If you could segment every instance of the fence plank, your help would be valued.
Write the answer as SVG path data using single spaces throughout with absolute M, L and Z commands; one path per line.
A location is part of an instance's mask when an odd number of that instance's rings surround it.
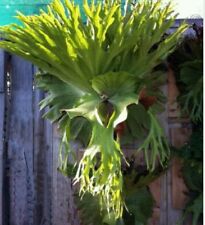
M 168 222 L 167 214 L 168 204 L 168 197 L 167 180 L 168 182 L 167 176 L 167 172 L 163 174 L 160 179 L 161 179 L 161 183 L 160 204 L 160 219 L 159 224 L 162 225 L 167 224 Z M 163 126 L 166 137 L 168 138 L 169 134 L 168 125 L 167 120 L 168 122 L 168 112 L 167 105 L 165 105 L 165 111 L 159 115 L 159 119 L 161 123 L 162 127 Z M 168 92 L 168 88 L 167 83 L 161 87 L 161 89 L 164 95 L 167 96 Z M 167 74 L 164 75 L 167 77 Z
M 58 165 L 58 152 L 60 140 L 59 133 L 57 127 L 58 126 L 54 126 L 53 141 L 53 182 L 52 180 L 53 188 L 53 214 L 54 218 L 53 219 L 53 225 L 63 224 L 64 225 L 79 225 L 79 219 L 75 207 L 73 194 L 74 192 L 72 188 L 72 184 L 71 179 L 68 178 L 63 175 L 59 172 L 57 171 Z M 76 149 L 77 147 L 78 146 L 73 144 L 73 148 Z
M 61 225 L 59 224 L 68 225 L 75 225 L 75 223 L 71 221 L 72 217 L 76 217 L 72 213 L 73 208 L 71 196 L 72 197 L 70 181 L 69 179 L 65 177 L 57 171 L 58 163 L 58 157 L 59 135 L 54 125 L 54 129 L 49 121 L 42 119 L 42 114 L 45 112 L 39 111 L 39 103 L 45 96 L 43 93 L 35 88 L 34 95 L 34 159 L 35 188 L 36 194 L 35 220 L 34 225 L 44 224 Z
M 70 205 L 69 198 L 69 193 L 68 195 L 69 189 L 69 180 L 64 176 L 57 171 L 58 165 L 58 159 L 59 139 L 59 134 L 57 128 L 57 126 L 54 126 L 53 135 L 54 133 L 53 140 L 53 173 L 52 177 L 53 193 L 53 210 L 54 214 L 53 219 L 53 224 L 59 224 L 70 225 L 70 221 L 71 215 L 69 215 L 69 203 Z
M 171 132 L 172 128 L 171 127 L 172 119 L 178 117 L 179 115 L 179 110 L 178 105 L 176 101 L 177 96 L 179 93 L 176 86 L 176 83 L 173 72 L 171 68 L 169 68 L 168 73 L 168 95 L 167 93 L 168 99 L 168 107 L 169 125 L 169 140 L 171 145 L 173 145 Z M 181 211 L 174 208 L 173 209 L 172 198 L 172 185 L 173 181 L 172 168 L 172 164 L 171 162 L 170 168 L 167 174 L 167 180 L 165 184 L 167 190 L 168 200 L 166 216 L 167 216 L 167 220 L 166 224 L 168 225 L 172 225 L 176 224 L 179 219 L 181 215 Z
M 35 208 L 34 225 L 52 225 L 52 197 L 54 193 L 52 191 L 52 184 L 53 152 L 52 141 L 53 137 L 52 130 L 52 126 L 50 122 L 42 118 L 44 111 L 40 111 L 39 106 L 39 102 L 46 96 L 43 92 L 39 90 L 35 86 L 34 93 L 34 165 L 35 183 L 36 203 Z
M 33 97 L 33 88 L 32 65 L 16 56 L 13 56 L 11 62 L 12 68 L 12 72 L 11 95 L 10 118 L 9 132 L 8 151 L 8 155 L 10 163 L 10 210 L 10 224 L 15 225 L 33 225 L 33 210 L 34 204 L 33 181 L 33 103 L 32 105 Z
M 45 219 L 45 225 L 49 225 L 52 224 L 52 215 L 53 217 L 52 206 L 53 202 L 52 201 L 52 182 L 53 154 L 53 145 L 52 141 L 53 137 L 53 131 L 52 124 L 49 122 L 51 121 L 45 121 L 44 126 L 44 158 L 45 156 L 44 161 L 45 178 L 44 185 L 44 206 L 43 210 Z
M 0 224 L 3 224 L 3 175 L 4 177 L 3 169 L 4 161 L 3 163 L 4 151 L 4 129 L 5 103 L 5 79 L 4 81 L 5 75 L 5 70 L 4 55 L 4 51 L 0 50 Z
M 35 225 L 39 225 L 44 224 L 44 223 L 46 216 L 44 216 L 44 205 L 45 187 L 44 189 L 46 176 L 45 171 L 45 160 L 44 129 L 44 121 L 42 118 L 43 112 L 39 110 L 39 102 L 43 99 L 44 95 L 43 91 L 37 90 L 35 88 L 34 93 L 34 145 L 34 166 L 35 188 L 35 195 L 36 203 L 34 213 L 34 223 Z

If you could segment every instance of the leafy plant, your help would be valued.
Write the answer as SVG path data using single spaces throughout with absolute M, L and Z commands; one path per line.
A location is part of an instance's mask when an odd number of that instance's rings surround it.
M 120 0 L 114 1 L 110 0 L 101 2 L 92 1 L 90 5 L 84 0 L 83 7 L 87 20 L 85 24 L 78 5 L 69 0 L 62 1 L 54 0 L 45 13 L 42 9 L 41 15 L 25 16 L 18 12 L 18 19 L 24 23 L 23 27 L 14 24 L 0 29 L 4 40 L 0 42 L 0 47 L 12 53 L 19 55 L 37 65 L 43 72 L 38 75 L 38 84 L 44 89 L 48 90 L 49 94 L 41 103 L 41 108 L 50 107 L 47 116 L 52 121 L 58 121 L 63 136 L 60 157 L 62 161 L 61 171 L 66 171 L 68 156 L 72 151 L 69 142 L 72 138 L 71 125 L 76 120 L 83 117 L 85 119 L 79 121 L 79 126 L 83 128 L 86 122 L 90 125 L 91 134 L 83 156 L 79 164 L 74 181 L 80 183 L 80 192 L 83 196 L 87 192 L 99 197 L 103 207 L 104 203 L 108 212 L 113 213 L 115 220 L 123 215 L 123 178 L 121 170 L 121 160 L 123 156 L 120 146 L 119 136 L 114 139 L 115 127 L 127 119 L 127 107 L 133 104 L 138 104 L 141 90 L 147 87 L 151 72 L 169 53 L 173 51 L 178 40 L 187 27 L 184 23 L 164 40 L 163 34 L 171 27 L 175 20 L 176 16 L 170 3 L 163 7 L 161 1 L 143 1 L 134 5 L 127 0 L 127 10 L 122 11 Z M 141 148 L 146 153 L 150 147 L 151 155 L 151 161 L 145 153 L 149 169 L 153 169 L 157 158 L 163 164 L 170 155 L 165 140 L 164 135 L 156 118 L 155 109 L 149 108 L 148 113 L 150 120 L 150 131 Z
M 90 194 L 85 194 L 81 200 L 77 194 L 76 199 L 77 206 L 79 210 L 79 214 L 81 219 L 85 225 L 92 225 L 96 224 L 101 225 L 143 225 L 147 224 L 148 220 L 152 214 L 152 210 L 154 203 L 153 197 L 149 191 L 145 188 L 137 190 L 125 199 L 126 209 L 124 209 L 123 217 L 116 221 L 112 213 L 108 215 L 105 205 L 104 208 L 100 207 L 98 195 L 94 197 Z
M 125 208 L 124 211 L 122 219 L 115 220 L 113 214 L 108 214 L 106 209 L 106 205 L 104 205 L 103 210 L 99 206 L 99 197 L 94 197 L 89 194 L 85 194 L 81 200 L 77 193 L 75 198 L 78 208 L 80 217 L 83 224 L 88 225 L 92 225 L 96 224 L 103 225 L 146 225 L 153 212 L 154 200 L 147 186 L 150 183 L 155 179 L 161 175 L 163 171 L 161 167 L 157 167 L 152 173 L 148 171 L 145 166 L 135 166 L 134 160 L 129 160 L 130 166 L 123 169 L 124 181 Z
M 188 195 L 190 199 L 185 208 L 183 218 L 182 216 L 181 223 L 186 219 L 187 215 L 192 214 L 193 219 L 192 220 L 192 225 L 196 225 L 200 222 L 202 218 L 203 208 L 203 200 L 202 196 L 203 190 L 203 131 L 202 124 L 199 124 L 193 128 L 193 132 L 191 137 L 188 143 L 181 148 L 181 149 L 176 151 L 176 154 L 183 160 L 183 164 L 182 171 L 185 182 L 189 190 Z
M 202 121 L 203 109 L 203 28 L 194 24 L 192 28 L 194 33 L 194 34 L 190 35 L 186 35 L 184 39 L 174 52 L 169 56 L 169 60 L 175 72 L 175 73 L 180 91 L 180 95 L 178 99 L 181 106 L 182 113 L 189 116 L 192 121 L 196 123 Z
M 180 150 L 176 151 L 176 154 L 183 159 L 183 166 L 182 171 L 185 182 L 189 190 L 188 195 L 190 199 L 184 210 L 184 214 L 179 224 L 183 223 L 188 215 L 192 214 L 192 224 L 194 225 L 198 224 L 202 221 L 203 207 L 203 200 L 202 196 L 203 190 L 203 173 L 202 169 L 203 163 L 203 92 L 203 27 L 193 24 L 192 28 L 194 33 L 191 35 L 187 35 L 177 48 L 169 57 L 169 61 L 175 72 L 177 82 L 180 92 L 179 98 L 178 99 L 182 109 L 182 113 L 189 117 L 192 123 L 193 128 L 191 137 L 187 144 L 183 146 Z

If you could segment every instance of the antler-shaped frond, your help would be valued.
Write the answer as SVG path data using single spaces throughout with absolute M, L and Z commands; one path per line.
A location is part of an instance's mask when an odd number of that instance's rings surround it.
M 172 34 L 163 41 L 162 38 L 164 34 L 174 22 L 176 15 L 173 15 L 173 10 L 170 3 L 162 9 L 160 0 L 155 3 L 151 1 L 146 1 L 132 6 L 132 10 L 128 12 L 124 15 L 120 6 L 121 1 L 107 1 L 103 4 L 102 2 L 88 4 L 87 0 L 84 0 L 83 8 L 88 22 L 83 21 L 79 6 L 68 0 L 63 3 L 58 0 L 54 0 L 46 12 L 42 10 L 40 15 L 25 16 L 18 12 L 18 19 L 23 23 L 23 27 L 15 24 L 1 28 L 1 32 L 5 40 L 0 42 L 0 47 L 31 61 L 39 67 L 66 82 L 71 83 L 85 90 L 90 90 L 90 81 L 94 76 L 105 73 L 111 70 L 116 71 L 126 71 L 136 76 L 141 76 L 152 68 L 173 49 L 178 39 L 187 26 L 183 24 Z M 153 45 L 160 43 L 157 49 L 153 49 Z

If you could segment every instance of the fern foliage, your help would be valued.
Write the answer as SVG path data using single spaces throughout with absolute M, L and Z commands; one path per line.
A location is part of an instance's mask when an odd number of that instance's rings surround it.
M 47 11 L 41 11 L 40 15 L 26 16 L 18 12 L 18 18 L 24 26 L 14 24 L 6 27 L 1 27 L 0 31 L 4 40 L 0 42 L 0 47 L 10 52 L 18 55 L 38 66 L 42 71 L 38 76 L 38 85 L 50 93 L 41 103 L 41 108 L 50 107 L 46 115 L 50 120 L 59 122 L 62 133 L 63 141 L 62 149 L 66 149 L 66 154 L 61 154 L 62 164 L 61 170 L 66 172 L 67 156 L 72 152 L 69 142 L 72 138 L 71 124 L 80 118 L 85 118 L 79 122 L 79 127 L 84 127 L 85 123 L 89 124 L 91 131 L 84 155 L 78 166 L 74 181 L 80 183 L 80 191 L 82 195 L 88 192 L 94 196 L 100 196 L 101 205 L 105 204 L 108 212 L 113 214 L 115 219 L 122 217 L 124 201 L 122 193 L 123 189 L 123 178 L 121 170 L 121 162 L 123 155 L 120 145 L 119 137 L 114 138 L 114 131 L 118 124 L 126 120 L 128 115 L 127 106 L 138 104 L 140 91 L 147 85 L 149 75 L 153 68 L 159 64 L 169 53 L 173 51 L 177 42 L 188 26 L 184 23 L 165 39 L 164 34 L 172 25 L 176 18 L 171 2 L 164 6 L 161 0 L 155 1 L 148 0 L 134 4 L 127 0 L 125 11 L 121 9 L 121 0 L 91 1 L 90 5 L 87 0 L 83 0 L 83 10 L 86 17 L 86 23 L 81 13 L 80 7 L 70 0 L 55 0 L 48 6 Z M 155 110 L 150 110 L 149 115 L 152 126 L 144 144 L 140 147 L 146 153 L 149 148 L 152 153 L 151 159 L 147 161 L 149 169 L 153 169 L 155 160 L 159 159 L 163 164 L 169 156 L 167 145 L 164 141 L 164 135 L 156 119 Z
M 177 83 L 180 91 L 180 95 L 178 99 L 180 104 L 182 113 L 189 117 L 193 123 L 197 123 L 202 122 L 203 112 L 203 27 L 193 24 L 191 28 L 193 35 L 186 35 L 181 43 L 177 47 L 175 51 L 169 56 L 169 61 L 171 65 L 175 72 Z

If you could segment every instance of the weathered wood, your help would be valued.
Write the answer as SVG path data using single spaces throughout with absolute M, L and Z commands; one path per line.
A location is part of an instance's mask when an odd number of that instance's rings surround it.
M 5 54 L 3 50 L 0 50 L 0 93 L 4 93 L 5 91 L 5 63 L 4 58 L 5 60 Z
M 53 219 L 52 223 L 58 225 L 58 224 L 69 225 L 79 225 L 79 220 L 74 202 L 74 198 L 73 195 L 74 191 L 72 188 L 72 182 L 70 178 L 66 177 L 59 172 L 57 171 L 58 165 L 59 167 L 58 153 L 60 141 L 60 137 L 59 132 L 56 125 L 54 126 L 53 135 L 53 173 L 52 178 L 53 178 L 52 182 L 53 188 Z M 77 146 L 73 145 L 74 149 Z
M 172 205 L 174 209 L 179 209 L 183 210 L 185 207 L 188 201 L 188 198 L 186 193 L 188 193 L 188 188 L 187 188 L 183 179 L 182 170 L 182 161 L 178 158 L 174 158 L 172 162 L 172 200 Z
M 168 198 L 167 181 L 168 177 L 167 172 L 161 176 L 161 181 L 160 204 L 160 219 L 159 224 L 162 225 L 167 224 L 168 222 L 167 212 L 168 206 Z M 168 121 L 168 106 L 166 103 L 165 107 L 165 111 L 161 114 L 159 115 L 159 119 L 164 129 L 164 132 L 167 138 L 169 138 Z M 166 84 L 161 87 L 164 95 L 167 96 L 168 94 L 168 85 Z M 164 75 L 167 77 L 167 74 Z
M 53 220 L 53 224 L 61 224 L 70 225 L 70 220 L 71 216 L 69 210 L 68 212 L 69 206 L 69 187 L 70 183 L 69 179 L 64 176 L 57 171 L 58 165 L 58 152 L 60 140 L 59 139 L 59 134 L 57 128 L 57 126 L 54 126 L 54 131 L 53 129 L 54 134 L 53 139 L 53 172 L 52 176 L 53 194 L 53 209 L 54 215 Z
M 177 88 L 176 85 L 176 80 L 172 69 L 169 66 L 168 71 L 168 82 L 167 91 L 168 101 L 167 106 L 168 120 L 170 123 L 170 119 L 174 119 L 179 118 L 180 113 L 179 111 L 179 107 L 177 102 L 176 99 L 179 93 Z M 163 181 L 164 183 L 164 192 L 166 192 L 166 210 L 165 214 L 166 220 L 165 224 L 169 225 L 173 225 L 176 224 L 176 223 L 179 218 L 181 214 L 181 211 L 177 210 L 172 207 L 172 177 L 171 164 L 170 167 L 166 174 L 165 180 Z M 172 144 L 170 140 L 171 138 L 170 129 L 170 125 L 168 122 L 168 137 L 171 144 Z
M 4 172 L 3 174 L 4 169 L 4 165 L 3 167 L 4 161 L 4 127 L 5 109 L 5 70 L 4 53 L 1 49 L 0 52 L 0 224 L 3 224 L 3 180 Z
M 45 178 L 44 183 L 44 206 L 43 210 L 45 221 L 46 222 L 42 224 L 48 225 L 52 224 L 53 210 L 52 191 L 52 182 L 53 176 L 52 178 L 53 170 L 53 130 L 52 125 L 49 120 L 45 120 L 44 123 L 44 150 L 43 148 L 44 154 L 44 170 L 45 170 L 44 174 Z
M 45 186 L 46 179 L 45 164 L 45 155 L 44 134 L 44 120 L 42 119 L 43 111 L 39 111 L 39 102 L 44 98 L 44 94 L 42 91 L 38 90 L 35 87 L 34 92 L 33 106 L 34 110 L 34 165 L 35 187 L 35 197 L 36 201 L 34 213 L 34 224 L 37 225 L 41 225 L 45 223 L 45 219 L 46 217 L 44 214 L 44 198 L 46 193 Z
M 33 117 L 33 81 L 32 72 L 33 72 L 31 64 L 13 55 L 11 62 L 12 70 L 11 97 L 10 120 L 9 131 L 8 154 L 9 159 L 10 163 L 10 172 L 9 176 L 10 180 L 10 224 L 15 225 L 33 225 L 34 194 L 33 189 Z
M 56 225 L 60 224 L 69 225 L 80 225 L 70 221 L 73 219 L 71 218 L 76 216 L 71 212 L 73 207 L 72 198 L 71 200 L 72 193 L 70 180 L 61 174 L 57 171 L 58 163 L 59 135 L 55 126 L 53 129 L 50 122 L 42 119 L 42 115 L 45 111 L 39 111 L 39 102 L 45 97 L 43 93 L 35 88 L 34 93 L 34 158 L 35 187 L 36 193 L 35 221 L 34 225 L 49 224 Z
M 161 195 L 161 177 L 158 178 L 149 185 L 150 192 L 151 192 L 153 197 L 155 201 L 155 205 L 154 205 L 152 217 L 149 222 L 149 225 L 159 225 L 160 219 L 160 211 Z

